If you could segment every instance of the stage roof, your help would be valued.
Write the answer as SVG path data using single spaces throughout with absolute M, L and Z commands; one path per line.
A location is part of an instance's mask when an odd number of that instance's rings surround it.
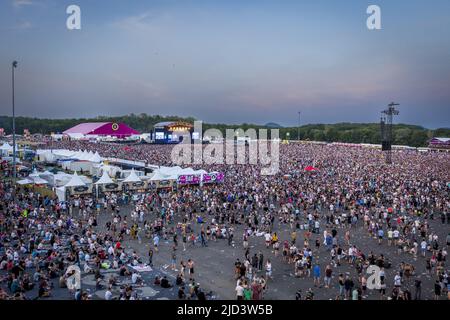
M 65 134 L 72 134 L 95 135 L 107 136 L 126 137 L 140 133 L 123 123 L 103 122 L 90 122 L 88 123 L 82 123 L 75 126 L 63 132 Z

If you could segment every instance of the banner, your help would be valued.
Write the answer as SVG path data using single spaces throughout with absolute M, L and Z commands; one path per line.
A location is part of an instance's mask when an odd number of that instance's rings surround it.
M 208 173 L 203 175 L 203 179 L 202 182 L 204 183 L 208 183 L 223 182 L 224 178 L 224 173 L 220 172 L 215 172 L 213 173 Z
M 209 173 L 203 174 L 203 179 L 200 174 L 188 175 L 180 175 L 177 180 L 178 185 L 187 185 L 200 184 L 200 182 L 205 183 L 214 183 L 223 182 L 224 178 L 224 173 L 220 172 L 212 172 L 214 173 Z
M 177 180 L 177 183 L 181 185 L 198 184 L 200 184 L 200 179 L 201 179 L 200 175 L 180 175 Z

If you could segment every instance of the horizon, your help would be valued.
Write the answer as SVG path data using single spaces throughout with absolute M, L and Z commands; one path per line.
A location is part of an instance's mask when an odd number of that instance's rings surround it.
M 163 118 L 171 118 L 178 117 L 184 120 L 188 118 L 194 118 L 195 121 L 201 121 L 205 124 L 212 125 L 223 125 L 230 126 L 251 125 L 266 127 L 267 124 L 271 124 L 280 125 L 282 129 L 288 129 L 300 127 L 297 125 L 289 126 L 284 126 L 276 122 L 272 121 L 267 122 L 263 124 L 259 123 L 251 122 L 232 123 L 218 122 L 213 122 L 205 121 L 189 116 L 183 117 L 175 115 L 147 114 L 145 116 L 154 117 L 159 116 Z M 91 123 L 100 122 L 109 122 L 105 120 L 112 118 L 117 118 L 131 116 L 131 114 L 123 114 L 116 116 L 111 116 L 99 115 L 95 117 L 83 118 L 79 117 L 71 118 L 52 118 L 32 116 L 16 116 L 16 119 L 21 117 L 26 118 L 41 120 L 86 120 Z M 300 126 L 301 127 L 321 125 L 339 125 L 343 124 L 356 125 L 380 125 L 380 122 L 351 122 L 341 121 L 343 122 L 325 123 L 301 123 Z M 393 123 L 393 126 L 413 126 L 422 128 L 427 130 L 450 129 L 450 126 L 436 127 L 428 127 L 418 124 L 408 123 L 404 123 L 400 122 L 398 123 Z M 0 114 L 0 117 L 7 117 L 11 118 L 11 116 L 9 115 Z M 140 114 L 133 114 L 139 118 Z
M 0 4 L 0 34 L 4 44 L 0 53 L 0 104 L 3 110 L 9 110 L 11 103 L 10 63 L 17 59 L 16 80 L 16 115 L 51 119 L 90 118 L 106 114 L 113 118 L 129 113 L 175 114 L 180 117 L 194 117 L 208 123 L 241 124 L 274 122 L 284 127 L 298 127 L 298 111 L 301 111 L 300 124 L 377 123 L 384 108 L 392 101 L 400 103 L 400 114 L 393 123 L 405 123 L 431 129 L 450 127 L 450 65 L 448 61 L 450 54 L 450 1 L 436 0 L 432 6 L 422 0 L 407 2 L 352 0 L 344 3 L 332 1 L 288 1 L 281 3 L 269 0 L 213 2 L 198 0 L 111 1 L 107 4 L 82 0 L 77 2 L 81 9 L 81 30 L 67 30 L 66 25 L 68 0 L 8 0 Z M 381 9 L 382 30 L 368 30 L 366 26 L 368 4 L 378 4 Z

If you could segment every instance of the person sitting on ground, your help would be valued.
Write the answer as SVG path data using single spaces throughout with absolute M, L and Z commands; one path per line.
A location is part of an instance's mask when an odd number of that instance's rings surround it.
M 135 271 L 134 271 L 131 277 L 132 281 L 133 284 L 137 284 L 141 285 L 143 284 L 143 280 L 140 274 L 139 274 Z
M 161 287 L 166 288 L 171 288 L 172 286 L 166 276 L 164 276 L 161 280 Z
M 182 272 L 181 274 L 180 272 L 177 276 L 176 281 L 176 285 L 178 285 L 179 286 L 184 284 L 184 280 Z
M 186 298 L 186 295 L 184 289 L 185 291 L 185 287 L 183 286 L 179 288 L 178 293 L 178 299 L 182 300 Z
M 120 276 L 127 276 L 131 275 L 131 272 L 127 269 L 125 265 L 122 265 L 119 272 Z
M 39 298 L 46 297 L 50 297 L 51 293 L 50 294 L 50 289 L 48 285 L 46 280 L 44 279 L 42 279 L 39 284 L 39 288 L 38 295 Z

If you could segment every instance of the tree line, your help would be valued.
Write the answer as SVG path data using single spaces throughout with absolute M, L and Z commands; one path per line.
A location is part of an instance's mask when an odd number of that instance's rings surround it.
M 310 124 L 299 127 L 279 128 L 279 135 L 281 139 L 304 140 L 332 142 L 359 143 L 366 143 L 379 144 L 381 140 L 380 127 L 379 123 L 339 123 L 335 124 Z M 138 115 L 132 114 L 114 117 L 100 116 L 95 118 L 49 119 L 26 117 L 16 117 L 16 133 L 20 134 L 23 133 L 24 129 L 28 129 L 32 134 L 37 133 L 45 134 L 56 133 L 60 133 L 69 128 L 84 122 L 122 122 L 141 132 L 151 132 L 155 123 L 166 121 L 183 121 L 192 123 L 196 120 L 191 117 L 186 118 L 175 116 L 170 116 L 150 115 L 143 113 Z M 434 130 L 428 129 L 420 126 L 403 124 L 397 124 L 393 126 L 393 143 L 399 145 L 406 145 L 414 147 L 423 147 L 428 145 L 428 140 L 434 137 L 450 137 L 450 128 L 442 128 Z M 214 128 L 221 130 L 225 137 L 225 129 L 233 129 L 242 128 L 244 131 L 250 128 L 261 129 L 271 129 L 262 125 L 258 125 L 245 123 L 238 125 L 203 123 L 203 130 Z M 4 128 L 6 134 L 12 133 L 12 118 L 7 116 L 0 116 L 0 128 Z

